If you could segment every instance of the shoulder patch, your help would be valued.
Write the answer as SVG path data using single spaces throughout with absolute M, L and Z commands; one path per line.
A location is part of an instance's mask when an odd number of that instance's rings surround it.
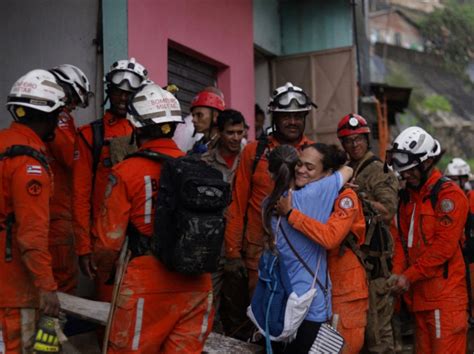
M 442 199 L 440 203 L 440 208 L 442 212 L 447 213 L 448 213 L 454 210 L 454 205 L 455 207 L 453 200 L 449 199 Z
M 38 175 L 38 176 L 42 175 L 42 169 L 41 165 L 26 165 L 26 173 L 30 175 Z
M 354 204 L 353 200 L 349 197 L 343 197 L 339 202 L 339 207 L 343 209 L 348 209 L 353 208 Z
M 37 196 L 41 194 L 42 190 L 42 185 L 40 181 L 36 180 L 33 179 L 28 182 L 26 186 L 27 191 L 30 195 Z

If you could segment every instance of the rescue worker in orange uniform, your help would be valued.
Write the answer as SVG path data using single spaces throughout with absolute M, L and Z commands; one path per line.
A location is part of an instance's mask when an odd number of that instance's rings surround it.
M 357 246 L 364 244 L 366 227 L 361 203 L 356 193 L 350 188 L 343 189 L 335 202 L 334 209 L 328 221 L 324 224 L 307 216 L 298 210 L 292 207 L 292 195 L 291 190 L 287 197 L 282 197 L 275 208 L 281 216 L 288 216 L 288 221 L 291 226 L 328 250 L 328 264 L 332 285 L 333 325 L 343 337 L 345 341 L 342 353 L 359 353 L 363 347 L 365 327 L 367 322 L 368 296 L 368 286 L 366 272 L 358 257 L 351 249 L 346 238 L 351 237 Z
M 49 202 L 52 191 L 52 176 L 47 162 L 45 141 L 53 139 L 59 113 L 64 105 L 64 91 L 56 82 L 52 74 L 44 70 L 32 70 L 15 82 L 8 97 L 7 106 L 15 121 L 11 124 L 10 128 L 0 131 L 0 153 L 6 154 L 0 162 L 0 180 L 2 184 L 2 197 L 0 201 L 0 228 L 1 232 L 0 253 L 0 346 L 0 351 L 7 353 L 22 353 L 27 340 L 27 329 L 34 329 L 38 309 L 45 314 L 58 317 L 59 311 L 59 302 L 56 294 L 57 286 L 53 276 L 51 258 L 48 248 Z
M 130 157 L 114 167 L 110 176 L 101 213 L 97 215 L 94 230 L 97 240 L 95 247 L 95 255 L 99 269 L 103 267 L 110 269 L 123 245 L 126 235 L 130 238 L 129 245 L 139 239 L 142 246 L 141 251 L 132 249 L 132 258 L 127 266 L 117 300 L 118 307 L 114 315 L 109 342 L 109 352 L 172 353 L 201 353 L 206 339 L 212 327 L 213 314 L 211 277 L 209 273 L 193 276 L 170 271 L 150 252 L 149 247 L 153 230 L 154 202 L 158 192 L 158 184 L 162 163 L 139 157 Z M 180 107 L 176 97 L 156 85 L 147 85 L 132 98 L 130 120 L 134 126 L 140 150 L 148 150 L 174 157 L 179 157 L 184 155 L 172 139 L 177 124 L 182 122 Z
M 468 203 L 464 193 L 457 184 L 449 180 L 443 181 L 441 172 L 434 166 L 442 156 L 440 143 L 420 127 L 408 127 L 394 141 L 391 149 L 387 151 L 387 163 L 397 171 L 406 182 L 406 187 L 401 195 L 398 216 L 398 234 L 395 238 L 395 251 L 393 260 L 392 291 L 398 295 L 407 292 L 411 299 L 409 306 L 414 315 L 416 324 L 416 353 L 465 353 L 467 332 L 467 297 L 464 262 L 460 245 L 468 211 Z
M 269 104 L 268 109 L 272 114 L 274 133 L 266 139 L 247 144 L 242 152 L 234 183 L 232 201 L 228 209 L 225 237 L 225 252 L 226 262 L 224 271 L 237 278 L 248 276 L 248 291 L 250 299 L 258 279 L 258 263 L 264 247 L 264 232 L 262 224 L 261 207 L 263 199 L 273 191 L 273 182 L 269 174 L 266 154 L 280 144 L 289 144 L 298 148 L 305 144 L 313 143 L 304 134 L 305 120 L 311 108 L 316 106 L 302 89 L 289 83 L 274 90 L 273 96 Z M 245 312 L 249 301 L 243 301 L 247 303 L 243 307 L 241 317 L 235 316 L 236 327 L 240 326 L 240 321 L 247 319 Z M 243 295 L 235 294 L 239 297 Z
M 51 169 L 55 179 L 54 192 L 50 204 L 49 250 L 52 257 L 54 277 L 58 285 L 58 290 L 68 293 L 73 293 L 77 285 L 77 275 L 78 266 L 74 250 L 74 241 L 72 223 L 72 172 L 74 151 L 76 135 L 76 127 L 71 113 L 76 107 L 87 108 L 91 94 L 89 81 L 82 71 L 74 65 L 64 64 L 50 70 L 66 94 L 66 105 L 60 114 L 54 140 L 47 144 Z
M 120 60 L 114 63 L 104 78 L 107 85 L 106 92 L 110 101 L 110 107 L 105 113 L 103 118 L 83 126 L 78 129 L 73 167 L 73 222 L 76 253 L 79 257 L 79 264 L 82 272 L 92 279 L 95 275 L 95 266 L 91 257 L 92 249 L 90 226 L 93 218 L 97 215 L 104 196 L 108 176 L 113 165 L 111 147 L 114 141 L 121 138 L 127 142 L 131 141 L 132 128 L 126 118 L 128 101 L 132 94 L 137 91 L 141 84 L 147 77 L 147 70 L 133 58 L 129 60 Z M 109 296 L 109 290 L 98 288 L 99 298 L 107 300 Z M 96 284 L 100 287 L 107 279 L 99 279 Z M 105 297 L 101 297 L 102 289 Z
M 467 283 L 469 293 L 469 314 L 471 324 L 474 320 L 473 315 L 474 308 L 472 299 L 472 295 L 474 292 L 474 217 L 474 193 L 471 184 L 469 180 L 471 176 L 471 168 L 467 162 L 460 158 L 454 158 L 447 166 L 444 173 L 447 177 L 458 183 L 459 187 L 464 191 L 469 203 L 469 212 L 464 231 L 465 237 L 466 238 L 464 244 L 463 251 L 466 263 L 467 277 L 468 282 Z

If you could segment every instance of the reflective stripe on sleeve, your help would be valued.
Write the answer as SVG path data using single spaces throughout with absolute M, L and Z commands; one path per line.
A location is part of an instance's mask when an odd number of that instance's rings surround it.
M 414 228 L 414 217 L 416 209 L 416 205 L 415 203 L 411 217 L 410 225 L 409 229 L 408 238 L 408 245 L 407 243 L 408 248 L 411 248 L 413 246 Z
M 137 302 L 137 307 L 135 324 L 135 328 L 133 340 L 132 345 L 132 350 L 138 350 L 141 333 L 143 319 L 144 299 L 145 298 L 139 298 Z
M 207 299 L 207 308 L 203 318 L 203 320 L 201 328 L 201 332 L 199 337 L 199 341 L 203 342 L 204 337 L 208 330 L 209 324 L 209 318 L 212 308 L 213 301 L 213 297 L 212 292 L 209 292 Z
M 144 219 L 144 223 L 147 224 L 151 223 L 152 202 L 152 188 L 151 177 L 149 176 L 144 176 L 145 188 L 145 202 Z
M 441 338 L 441 332 L 440 315 L 440 311 L 441 310 L 437 309 L 434 311 L 435 321 L 435 325 L 436 337 L 437 339 Z

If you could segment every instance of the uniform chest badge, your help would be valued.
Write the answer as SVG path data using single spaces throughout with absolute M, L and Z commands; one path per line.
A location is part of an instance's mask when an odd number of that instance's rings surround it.
M 443 199 L 440 204 L 441 211 L 445 213 L 447 213 L 451 212 L 454 208 L 454 202 L 450 199 Z
M 353 208 L 354 204 L 353 200 L 349 197 L 345 197 L 341 199 L 339 203 L 340 208 L 344 209 L 348 209 Z

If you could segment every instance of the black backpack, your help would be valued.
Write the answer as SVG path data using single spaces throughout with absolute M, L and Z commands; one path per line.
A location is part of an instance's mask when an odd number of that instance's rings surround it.
M 358 198 L 363 208 L 363 211 L 366 227 L 365 243 L 359 246 L 356 237 L 351 232 L 345 240 L 341 249 L 341 253 L 347 248 L 351 249 L 364 267 L 370 279 L 376 279 L 380 277 L 390 277 L 392 265 L 391 261 L 393 254 L 393 240 L 388 226 L 380 217 L 378 211 L 374 209 L 370 203 L 362 198 Z M 375 155 L 363 162 L 359 169 L 359 173 L 366 167 L 375 161 L 381 161 Z
M 37 150 L 29 146 L 25 145 L 13 145 L 8 147 L 4 152 L 0 154 L 0 164 L 3 159 L 8 158 L 13 158 L 19 156 L 29 156 L 33 158 L 39 162 L 45 169 L 50 174 L 50 169 L 47 157 L 41 153 Z M 6 235 L 5 260 L 6 262 L 10 262 L 12 259 L 12 232 L 13 226 L 15 222 L 15 216 L 12 212 L 6 216 L 5 221 L 1 223 L 0 228 L 0 232 L 5 230 Z M 1 169 L 0 176 L 0 182 L 3 177 L 3 169 Z M 1 204 L 4 203 L 2 198 Z
M 141 150 L 127 157 L 141 157 L 163 163 L 160 178 L 154 218 L 153 235 L 151 241 L 151 251 L 170 270 L 185 274 L 200 274 L 216 271 L 221 254 L 225 228 L 225 221 L 224 212 L 230 201 L 230 185 L 223 181 L 222 173 L 204 162 L 192 157 L 186 157 L 175 158 L 149 150 Z

